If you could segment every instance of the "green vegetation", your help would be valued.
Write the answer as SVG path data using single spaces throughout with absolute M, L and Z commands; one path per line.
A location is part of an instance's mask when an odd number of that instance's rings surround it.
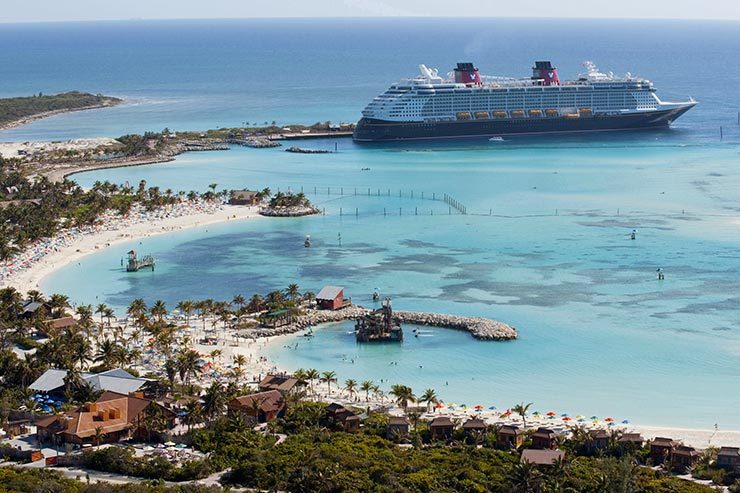
M 270 199 L 269 204 L 270 209 L 271 208 L 306 207 L 311 207 L 311 204 L 307 197 L 301 192 L 296 194 L 279 192 Z
M 17 97 L 0 99 L 0 127 L 31 117 L 37 116 L 47 112 L 76 110 L 94 107 L 112 106 L 123 102 L 117 98 L 74 91 L 55 95 L 46 95 L 40 94 L 28 97 Z
M 90 225 L 98 221 L 101 214 L 107 210 L 114 210 L 121 214 L 127 214 L 135 203 L 149 210 L 188 199 L 193 200 L 200 196 L 196 192 L 175 194 L 172 190 L 161 191 L 158 187 L 146 187 L 146 181 L 140 182 L 137 188 L 116 185 L 108 182 L 96 182 L 90 190 L 85 191 L 72 181 L 53 182 L 43 176 L 30 180 L 17 170 L 17 161 L 0 158 L 0 260 L 6 260 L 33 242 L 52 236 L 62 229 Z M 206 200 L 216 199 L 219 195 L 210 190 L 201 197 Z
M 0 468 L 0 493 L 38 493 L 42 492 L 65 493 L 219 493 L 224 490 L 216 486 L 206 486 L 195 483 L 172 486 L 166 486 L 160 482 L 152 482 L 144 484 L 133 483 L 118 485 L 105 482 L 97 483 L 84 482 L 65 478 L 59 473 L 53 470 L 34 468 Z M 79 479 L 86 480 L 85 476 Z

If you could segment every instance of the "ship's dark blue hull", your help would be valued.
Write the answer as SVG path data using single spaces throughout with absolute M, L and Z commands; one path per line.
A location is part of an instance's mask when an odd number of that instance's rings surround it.
M 429 123 L 411 122 L 395 122 L 365 118 L 359 121 L 353 133 L 353 140 L 360 142 L 391 141 L 396 140 L 486 137 L 534 134 L 628 130 L 664 128 L 695 105 L 691 103 L 676 108 L 619 115 L 600 115 L 576 118 L 554 117 L 492 119 Z

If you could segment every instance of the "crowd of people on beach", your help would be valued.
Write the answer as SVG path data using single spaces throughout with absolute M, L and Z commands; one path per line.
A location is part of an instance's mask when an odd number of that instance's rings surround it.
M 223 209 L 224 205 L 221 201 L 207 201 L 199 198 L 194 200 L 184 200 L 175 204 L 165 206 L 151 211 L 138 204 L 134 204 L 128 213 L 122 215 L 115 211 L 109 210 L 102 213 L 94 225 L 80 227 L 76 226 L 62 229 L 57 235 L 34 242 L 8 260 L 0 263 L 0 283 L 7 284 L 14 276 L 31 268 L 43 260 L 49 255 L 71 246 L 81 239 L 108 231 L 117 231 L 138 224 L 150 224 L 169 218 L 205 213 L 213 214 Z

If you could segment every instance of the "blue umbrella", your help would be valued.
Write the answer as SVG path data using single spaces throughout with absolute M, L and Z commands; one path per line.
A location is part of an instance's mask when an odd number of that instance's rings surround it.
M 630 421 L 625 419 L 625 420 L 622 421 L 622 424 L 629 424 L 630 422 Z
M 496 406 L 491 406 L 487 409 L 491 410 L 495 410 L 497 409 Z
M 567 413 L 563 413 L 562 415 L 561 413 L 561 417 L 567 417 L 568 415 Z

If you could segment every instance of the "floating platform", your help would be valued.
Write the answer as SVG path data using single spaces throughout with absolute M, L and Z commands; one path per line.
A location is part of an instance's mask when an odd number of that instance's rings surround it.
M 127 255 L 126 272 L 136 272 L 142 269 L 149 268 L 153 271 L 156 263 L 154 257 L 150 255 L 143 256 L 140 260 L 137 256 L 137 254 L 134 250 L 130 250 Z

